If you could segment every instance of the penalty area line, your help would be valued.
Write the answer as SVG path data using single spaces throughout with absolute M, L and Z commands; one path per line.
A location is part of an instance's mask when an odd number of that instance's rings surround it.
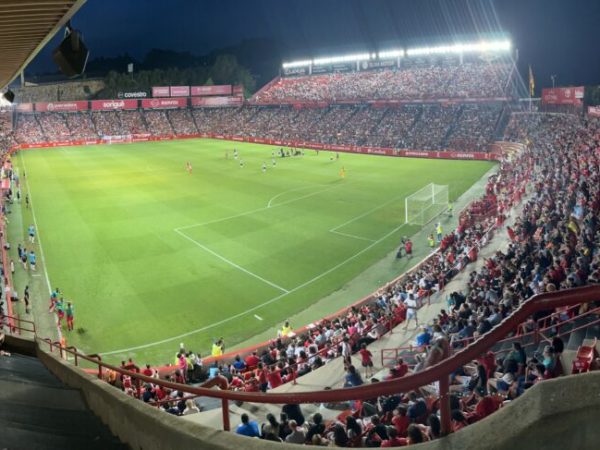
M 228 259 L 210 249 L 187 235 L 179 230 L 175 229 L 174 231 L 191 242 L 205 251 L 216 257 L 224 262 L 241 271 L 271 286 L 285 293 L 290 291 L 258 275 L 250 271 Z
M 99 353 L 105 356 L 123 353 L 144 349 L 171 342 L 209 330 L 228 323 L 278 301 L 290 294 L 295 292 L 317 281 L 358 257 L 403 228 L 407 224 L 402 224 L 389 232 L 374 242 L 350 257 L 324 272 L 294 288 L 253 307 L 234 315 L 209 325 L 181 334 L 154 342 L 123 349 Z

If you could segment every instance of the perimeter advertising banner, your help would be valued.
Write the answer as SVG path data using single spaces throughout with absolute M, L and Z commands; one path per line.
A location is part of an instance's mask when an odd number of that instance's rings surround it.
M 191 96 L 201 96 L 224 95 L 232 95 L 232 85 L 213 85 L 211 86 L 191 86 Z
M 168 99 L 142 99 L 141 102 L 142 108 L 182 108 L 187 106 L 187 98 L 170 98 Z
M 152 87 L 152 96 L 155 97 L 169 97 L 170 95 L 170 90 L 169 86 L 163 86 L 159 87 Z
M 39 112 L 71 112 L 88 110 L 88 101 L 73 101 L 69 102 L 41 102 L 35 103 L 35 110 Z
M 600 106 L 589 106 L 588 109 L 588 115 L 594 117 L 600 117 Z
M 90 102 L 91 106 L 91 110 L 117 110 L 138 109 L 138 100 L 126 99 L 120 99 L 118 100 L 94 100 Z
M 238 96 L 229 97 L 217 96 L 212 97 L 192 97 L 192 106 L 209 107 L 232 106 L 241 106 L 243 103 L 243 98 Z
M 190 94 L 190 87 L 188 86 L 171 86 L 170 89 L 170 96 L 173 97 L 188 97 Z
M 542 104 L 565 105 L 569 105 L 582 106 L 584 94 L 584 86 L 578 87 L 547 88 L 542 89 Z

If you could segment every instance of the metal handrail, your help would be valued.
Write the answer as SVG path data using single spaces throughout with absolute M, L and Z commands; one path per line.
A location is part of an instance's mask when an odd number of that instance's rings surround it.
M 290 404 L 336 402 L 371 399 L 379 396 L 411 391 L 421 386 L 439 381 L 440 402 L 443 432 L 450 432 L 449 376 L 457 367 L 467 364 L 478 357 L 535 312 L 564 306 L 568 306 L 600 300 L 600 286 L 595 285 L 538 295 L 524 302 L 509 316 L 482 337 L 448 358 L 418 373 L 392 380 L 351 388 L 288 393 L 254 393 L 209 389 L 184 385 L 150 377 L 114 366 L 71 349 L 59 347 L 62 351 L 72 354 L 78 353 L 78 358 L 97 364 L 99 368 L 98 376 L 102 378 L 102 368 L 106 368 L 140 381 L 196 395 L 222 399 L 222 404 L 224 429 L 229 429 L 229 414 L 228 401 L 236 401 L 275 404 Z M 52 346 L 57 344 L 47 340 Z

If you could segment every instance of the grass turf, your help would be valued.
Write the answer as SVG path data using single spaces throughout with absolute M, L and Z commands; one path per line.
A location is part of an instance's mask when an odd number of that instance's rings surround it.
M 399 237 L 415 233 L 418 227 L 403 226 L 405 197 L 431 182 L 450 185 L 450 199 L 456 199 L 493 165 L 489 162 L 433 160 L 342 154 L 339 161 L 331 160 L 333 153 L 308 151 L 304 157 L 276 159 L 275 168 L 270 160 L 273 147 L 212 140 L 185 140 L 162 142 L 23 151 L 16 162 L 26 172 L 51 285 L 60 288 L 76 307 L 76 327 L 85 331 L 69 333 L 69 342 L 88 352 L 106 352 L 112 362 L 129 356 L 154 363 L 168 362 L 181 341 L 189 348 L 205 353 L 214 337 L 224 336 L 228 345 L 241 342 L 304 308 L 343 285 L 398 245 Z M 231 153 L 237 147 L 245 164 L 242 169 Z M 186 160 L 193 164 L 192 176 L 184 169 Z M 338 175 L 342 165 L 347 172 L 344 180 Z M 264 161 L 267 166 L 266 174 L 260 169 Z

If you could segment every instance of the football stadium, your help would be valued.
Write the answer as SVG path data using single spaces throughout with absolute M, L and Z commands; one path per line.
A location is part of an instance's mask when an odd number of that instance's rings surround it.
M 0 1 L 0 151 L 2 296 L 0 300 L 0 449 L 86 449 L 291 448 L 295 446 L 461 448 L 595 448 L 599 439 L 597 423 L 600 354 L 600 66 L 564 62 L 559 70 L 521 35 L 514 3 L 451 1 L 397 2 L 334 1 L 342 10 L 307 3 L 302 10 L 266 0 L 252 6 L 235 0 L 229 6 L 178 2 L 160 18 L 158 2 L 149 1 L 150 12 L 122 4 L 122 17 L 109 32 L 100 22 L 117 3 L 80 0 Z M 180 24 L 169 36 L 154 34 L 150 24 L 158 20 Z M 581 0 L 590 25 L 600 19 L 596 3 Z M 545 19 L 558 21 L 564 11 L 548 10 Z M 235 25 L 226 39 L 220 31 L 227 21 Z M 590 47 L 596 38 L 574 29 Z M 569 42 L 554 47 L 570 54 Z

